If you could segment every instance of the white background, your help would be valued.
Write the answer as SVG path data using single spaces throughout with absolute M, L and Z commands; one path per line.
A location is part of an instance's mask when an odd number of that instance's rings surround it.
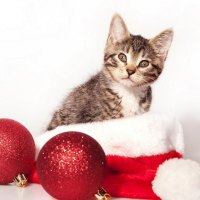
M 200 162 L 200 21 L 200 1 L 190 0 L 186 1 L 180 0 L 92 0 L 73 0 L 69 1 L 65 0 L 0 0 L 0 117 L 5 118 L 12 118 L 19 121 L 27 127 L 34 136 L 41 134 L 45 129 L 50 119 L 53 112 L 62 100 L 66 93 L 77 84 L 79 84 L 101 69 L 103 61 L 103 51 L 108 31 L 110 20 L 113 14 L 117 12 L 121 14 L 133 34 L 141 34 L 147 38 L 151 38 L 166 28 L 173 27 L 175 34 L 174 40 L 165 66 L 165 70 L 159 80 L 154 86 L 154 96 L 152 110 L 166 112 L 172 112 L 179 118 L 182 123 L 185 136 L 186 150 L 185 155 Z
M 5 118 L 12 118 L 21 122 L 29 129 L 34 136 L 41 134 L 45 129 L 51 117 L 53 112 L 62 100 L 65 95 L 70 89 L 79 84 L 101 69 L 103 61 L 103 51 L 108 31 L 110 20 L 113 14 L 117 12 L 121 14 L 133 34 L 141 34 L 147 38 L 151 38 L 166 28 L 173 27 L 175 34 L 174 40 L 165 66 L 165 70 L 159 80 L 154 85 L 154 96 L 152 110 L 172 112 L 181 120 L 184 129 L 186 148 L 186 156 L 194 159 L 200 161 L 200 94 L 200 11 L 200 1 L 190 0 L 186 1 L 180 0 L 139 0 L 83 0 L 75 0 L 71 1 L 65 0 L 7 0 L 5 1 L 0 1 L 0 117 Z

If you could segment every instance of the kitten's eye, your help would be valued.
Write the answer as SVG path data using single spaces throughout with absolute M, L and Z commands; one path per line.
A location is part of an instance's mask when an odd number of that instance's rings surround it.
M 144 60 L 140 62 L 138 67 L 144 68 L 148 66 L 149 65 L 149 61 L 145 60 Z
M 118 55 L 118 57 L 122 62 L 126 63 L 127 62 L 127 58 L 125 54 L 121 53 Z

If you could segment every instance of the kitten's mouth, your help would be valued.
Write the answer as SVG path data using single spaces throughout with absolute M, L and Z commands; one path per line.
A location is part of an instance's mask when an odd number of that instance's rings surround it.
M 137 81 L 132 78 L 129 76 L 130 77 L 122 78 L 122 83 L 125 85 L 129 87 L 137 87 L 144 86 L 148 83 L 146 83 L 142 81 Z
M 129 77 L 123 77 L 122 80 L 125 80 L 130 81 L 134 83 L 136 83 L 134 79 L 133 81 L 133 77 L 132 79 L 131 76 L 127 76 Z
M 122 83 L 127 86 L 136 86 L 136 82 L 129 77 L 131 76 L 124 78 L 122 78 Z

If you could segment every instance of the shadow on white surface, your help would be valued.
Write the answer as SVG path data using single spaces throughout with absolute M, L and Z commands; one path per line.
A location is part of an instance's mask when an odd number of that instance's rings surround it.
M 14 185 L 6 185 L 0 186 L 0 193 L 1 199 L 6 200 L 34 200 L 38 199 L 43 200 L 49 200 L 54 199 L 43 190 L 41 185 L 33 184 L 32 184 L 25 188 L 21 188 L 17 187 Z
M 41 185 L 36 184 L 32 184 L 25 188 L 21 188 L 17 187 L 14 185 L 4 185 L 0 186 L 0 199 L 5 200 L 42 200 L 51 200 L 55 199 L 53 198 L 45 192 Z M 112 200 L 130 200 L 132 199 L 122 198 L 112 198 Z
M 188 158 L 192 159 L 198 162 L 200 162 L 200 151 L 196 150 L 199 148 L 200 134 L 199 135 L 200 126 L 200 119 L 194 116 L 191 115 L 186 118 L 182 120 L 182 124 L 184 132 L 185 146 L 185 157 Z

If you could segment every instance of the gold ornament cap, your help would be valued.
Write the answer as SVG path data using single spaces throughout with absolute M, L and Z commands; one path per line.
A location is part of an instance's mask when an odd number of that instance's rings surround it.
M 14 178 L 14 183 L 19 187 L 25 187 L 29 184 L 28 183 L 27 179 L 24 174 L 18 174 L 17 177 Z
M 100 188 L 97 192 L 97 194 L 95 194 L 95 199 L 98 200 L 111 200 L 111 196 L 106 192 L 104 188 Z

